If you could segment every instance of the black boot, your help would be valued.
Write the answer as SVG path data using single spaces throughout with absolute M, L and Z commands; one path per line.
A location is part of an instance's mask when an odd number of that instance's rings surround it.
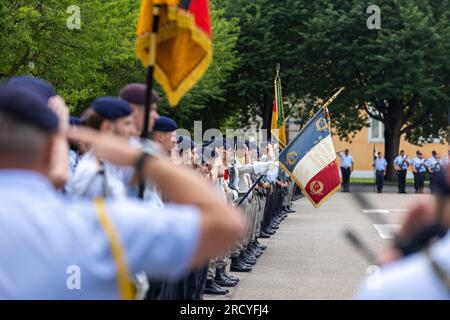
M 252 271 L 252 270 L 251 266 L 242 263 L 242 261 L 237 257 L 233 258 L 232 257 L 232 262 L 230 266 L 230 271 L 235 272 L 248 272 Z
M 265 233 L 263 229 L 260 230 L 260 231 L 259 237 L 262 238 L 269 238 L 272 236 L 266 233 Z
M 272 235 L 276 233 L 276 231 L 270 228 L 270 225 L 263 230 L 264 232 L 265 233 L 269 235 Z
M 262 244 L 257 240 L 256 239 L 255 244 L 256 246 L 262 250 L 265 250 L 267 247 L 267 245 Z
M 233 287 L 237 285 L 237 282 L 233 281 L 232 281 L 224 276 L 223 272 L 220 271 L 224 269 L 217 269 L 216 271 L 216 275 L 214 279 L 216 283 L 220 286 L 225 287 Z
M 228 290 L 221 287 L 213 280 L 215 279 L 208 279 L 204 290 L 204 294 L 217 295 L 225 295 L 229 293 L 229 291 Z
M 225 277 L 237 283 L 239 283 L 240 279 L 230 274 L 225 270 L 227 269 L 223 269 L 222 271 Z
M 288 213 L 292 213 L 296 211 L 294 210 L 289 206 L 286 207 Z

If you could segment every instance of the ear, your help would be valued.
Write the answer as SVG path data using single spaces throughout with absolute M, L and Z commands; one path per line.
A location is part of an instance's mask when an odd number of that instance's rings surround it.
M 162 133 L 158 131 L 155 131 L 154 134 L 154 140 L 160 143 L 162 142 Z
M 113 123 L 109 120 L 104 120 L 101 125 L 100 127 L 100 131 L 105 131 L 109 132 L 113 131 Z

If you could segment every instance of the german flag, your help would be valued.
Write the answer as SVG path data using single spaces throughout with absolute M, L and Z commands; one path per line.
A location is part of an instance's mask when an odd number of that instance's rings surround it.
M 201 79 L 212 60 L 212 30 L 209 9 L 209 0 L 142 0 L 137 30 L 136 49 L 138 57 L 146 67 L 154 64 L 155 70 L 155 79 L 159 82 L 166 93 L 171 106 L 176 106 L 187 92 Z M 159 8 L 159 24 L 156 36 L 153 32 L 154 8 Z M 156 38 L 152 42 L 152 35 Z

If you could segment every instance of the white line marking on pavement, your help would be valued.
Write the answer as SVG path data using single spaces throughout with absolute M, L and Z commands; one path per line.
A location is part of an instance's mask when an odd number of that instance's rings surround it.
M 373 224 L 373 226 L 377 232 L 381 239 L 392 239 L 394 238 L 394 234 L 400 229 L 400 225 L 398 224 Z
M 408 210 L 400 209 L 362 209 L 363 213 L 373 213 L 388 214 L 392 212 L 405 212 Z

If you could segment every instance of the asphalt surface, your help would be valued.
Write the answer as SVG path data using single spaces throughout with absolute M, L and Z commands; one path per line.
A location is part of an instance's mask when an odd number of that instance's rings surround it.
M 204 297 L 208 299 L 270 299 L 353 299 L 371 264 L 356 250 L 351 246 L 344 236 L 344 228 L 350 228 L 375 252 L 380 252 L 390 241 L 383 238 L 389 236 L 391 226 L 398 224 L 408 205 L 416 196 L 412 194 L 398 194 L 391 191 L 381 194 L 366 192 L 362 187 L 362 194 L 369 202 L 362 209 L 351 193 L 337 193 L 324 205 L 316 210 L 305 197 L 294 202 L 295 213 L 290 214 L 282 223 L 277 233 L 269 239 L 261 239 L 260 242 L 267 244 L 267 248 L 250 273 L 232 273 L 241 279 L 240 284 L 224 297 Z M 378 213 L 372 209 L 384 209 Z

